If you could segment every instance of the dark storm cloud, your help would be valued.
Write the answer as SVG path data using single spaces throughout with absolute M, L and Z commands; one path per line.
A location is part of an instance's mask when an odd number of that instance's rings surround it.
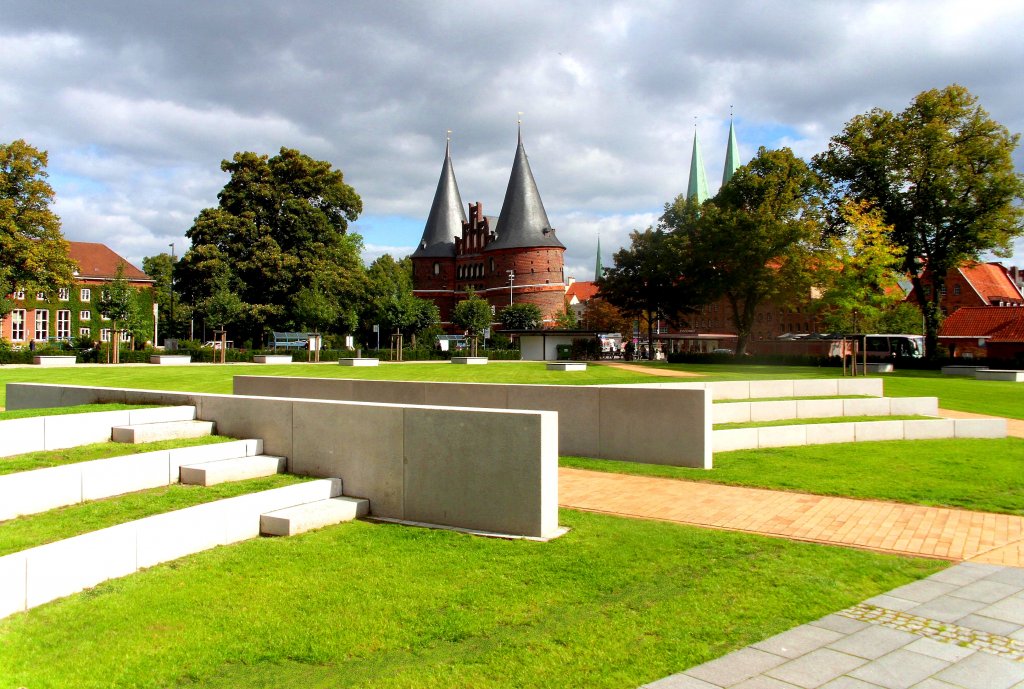
M 569 272 L 589 278 L 598 231 L 606 261 L 632 230 L 655 222 L 661 208 L 685 187 L 696 115 L 710 181 L 720 177 L 729 107 L 735 106 L 742 152 L 747 158 L 760 146 L 791 145 L 800 155 L 812 155 L 852 116 L 875 106 L 901 110 L 918 91 L 960 81 L 973 91 L 994 116 L 1015 131 L 1023 130 L 1021 16 L 1011 3 L 921 2 L 590 2 L 249 2 L 31 3 L 0 1 L 0 140 L 23 138 L 49 151 L 65 232 L 70 238 L 106 241 L 136 261 L 176 243 L 181 252 L 184 232 L 199 209 L 213 204 L 224 179 L 218 163 L 240 149 L 271 153 L 285 145 L 335 163 L 364 198 L 366 243 L 399 252 L 417 240 L 375 234 L 376 218 L 405 217 L 417 233 L 436 183 L 447 129 L 453 130 L 453 153 L 464 200 L 482 200 L 489 212 L 497 213 L 514 153 L 517 111 L 524 112 L 524 138 L 548 211 L 568 247 Z

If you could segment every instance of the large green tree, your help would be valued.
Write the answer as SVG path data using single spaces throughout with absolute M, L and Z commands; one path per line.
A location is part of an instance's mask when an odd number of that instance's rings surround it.
M 102 316 L 110 320 L 111 344 L 110 342 L 111 363 L 118 364 L 120 360 L 121 332 L 135 331 L 140 320 L 135 289 L 130 286 L 124 275 L 124 263 L 119 263 L 117 267 L 115 277 L 102 292 L 97 304 L 98 310 Z
M 143 271 L 154 280 L 154 300 L 159 306 L 158 330 L 164 337 L 174 338 L 188 333 L 192 312 L 191 306 L 184 300 L 173 284 L 173 273 L 175 262 L 170 254 L 166 252 L 143 258 Z
M 540 308 L 535 304 L 522 302 L 517 304 L 512 304 L 501 309 L 497 315 L 504 328 L 512 330 L 531 330 L 539 328 L 543 320 L 543 314 Z
M 439 311 L 433 302 L 414 297 L 412 289 L 412 266 L 409 257 L 397 261 L 387 253 L 376 259 L 367 270 L 366 305 L 363 311 L 363 321 L 367 331 L 371 325 L 378 325 L 385 330 L 403 338 L 406 333 L 416 334 L 437 325 L 440 319 Z
M 878 108 L 850 120 L 842 132 L 831 139 L 828 150 L 814 158 L 815 169 L 834 183 L 835 200 L 850 197 L 867 202 L 880 211 L 884 222 L 892 227 L 892 240 L 901 247 L 901 268 L 912 278 L 918 303 L 924 315 L 927 354 L 934 357 L 941 318 L 940 299 L 946 272 L 989 251 L 1007 256 L 1013 239 L 1024 230 L 1020 203 L 1024 193 L 1024 183 L 1013 167 L 1012 154 L 1020 138 L 992 119 L 965 87 L 953 85 L 920 93 L 904 111 L 896 113 Z
M 689 281 L 701 285 L 707 301 L 724 296 L 729 304 L 738 337 L 736 355 L 744 355 L 755 322 L 757 306 L 767 301 L 782 305 L 807 300 L 815 280 L 816 254 L 821 242 L 821 226 L 817 219 L 821 198 L 819 177 L 788 148 L 769 150 L 762 147 L 750 162 L 739 169 L 714 198 L 698 208 L 691 202 L 680 198 L 666 210 L 663 221 L 680 243 L 682 270 Z
M 13 306 L 8 296 L 17 289 L 32 291 L 53 292 L 72 283 L 75 264 L 68 256 L 68 247 L 61 233 L 59 219 L 50 208 L 56 194 L 46 180 L 47 153 L 39 151 L 21 139 L 8 144 L 0 144 L 0 317 L 9 312 Z
M 631 232 L 631 245 L 614 253 L 614 267 L 605 269 L 603 276 L 597 280 L 602 298 L 619 309 L 622 314 L 646 323 L 649 342 L 653 343 L 653 325 L 658 319 L 675 324 L 700 301 L 697 293 L 681 269 L 678 244 L 666 227 Z M 652 345 L 648 349 L 650 359 L 654 357 L 654 349 Z
M 185 298 L 210 320 L 203 308 L 218 289 L 228 289 L 238 298 L 239 306 L 231 324 L 242 339 L 261 340 L 266 331 L 297 329 L 312 318 L 318 322 L 328 314 L 323 305 L 332 304 L 336 318 L 329 328 L 339 332 L 350 329 L 356 308 L 362 302 L 365 277 L 360 257 L 361 237 L 348 232 L 348 223 L 357 219 L 363 203 L 352 187 L 345 183 L 342 172 L 295 150 L 284 148 L 274 157 L 248 152 L 238 153 L 220 167 L 231 176 L 219 195 L 219 206 L 202 210 L 187 234 L 193 245 L 175 268 L 175 277 Z
M 470 290 L 467 294 L 467 298 L 458 302 L 453 310 L 452 319 L 453 323 L 463 328 L 471 341 L 471 355 L 476 357 L 478 348 L 478 339 L 490 325 L 492 317 L 490 304 Z

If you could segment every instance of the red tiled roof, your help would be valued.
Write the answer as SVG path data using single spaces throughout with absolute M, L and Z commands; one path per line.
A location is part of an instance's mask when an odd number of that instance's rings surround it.
M 591 281 L 578 281 L 570 285 L 566 293 L 566 299 L 571 301 L 574 295 L 580 303 L 584 303 L 594 297 L 599 291 L 595 282 Z
M 978 338 L 987 337 L 989 342 L 1024 342 L 1024 306 L 1014 306 L 1010 307 L 962 307 L 946 318 L 943 322 L 939 332 L 939 338 L 967 337 Z
M 104 244 L 72 241 L 69 244 L 69 256 L 78 266 L 78 275 L 84 278 L 111 279 L 116 276 L 118 264 L 124 264 L 124 277 L 128 280 L 139 280 L 152 281 L 150 277 L 117 254 Z
M 1005 301 L 1020 302 L 1023 297 L 1012 281 L 1006 271 L 1001 265 L 993 263 L 977 263 L 963 266 L 959 269 L 963 275 L 978 292 L 986 303 Z

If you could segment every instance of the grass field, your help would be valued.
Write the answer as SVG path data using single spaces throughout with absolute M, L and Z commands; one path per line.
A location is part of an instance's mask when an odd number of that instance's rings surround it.
M 97 404 L 79 405 L 72 407 L 40 408 L 5 411 L 0 412 L 0 421 L 43 416 L 69 415 L 82 413 L 125 410 L 146 408 L 154 405 L 132 405 L 111 403 Z
M 560 518 L 573 531 L 550 543 L 477 538 L 449 532 L 356 522 L 286 539 L 260 539 L 210 551 L 104 584 L 85 593 L 0 621 L 0 687 L 265 687 L 269 688 L 634 687 L 726 653 L 943 568 L 945 563 L 567 511 Z
M 59 450 L 40 451 L 0 458 L 0 475 L 81 462 L 168 449 L 226 442 L 234 439 L 227 436 L 206 436 L 198 438 L 170 440 L 136 444 L 105 442 Z
M 1024 515 L 1024 438 L 873 442 L 869 443 L 803 446 L 715 453 L 713 470 L 708 470 L 563 456 L 561 465 L 586 469 L 774 489 L 952 507 L 983 511 Z
M 854 416 L 832 417 L 812 417 L 796 419 L 785 419 L 764 421 L 733 422 L 713 424 L 713 430 L 722 430 L 769 427 L 798 424 L 803 425 L 884 421 L 911 420 L 923 420 L 935 418 L 918 415 L 886 415 L 884 416 Z

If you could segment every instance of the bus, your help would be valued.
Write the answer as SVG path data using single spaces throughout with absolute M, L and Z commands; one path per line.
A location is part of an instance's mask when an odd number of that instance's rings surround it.
M 866 346 L 867 356 L 869 360 L 883 361 L 904 358 L 923 358 L 925 350 L 925 339 L 923 335 L 909 334 L 856 334 L 847 336 L 847 339 L 856 339 L 859 343 L 859 347 L 862 357 Z

